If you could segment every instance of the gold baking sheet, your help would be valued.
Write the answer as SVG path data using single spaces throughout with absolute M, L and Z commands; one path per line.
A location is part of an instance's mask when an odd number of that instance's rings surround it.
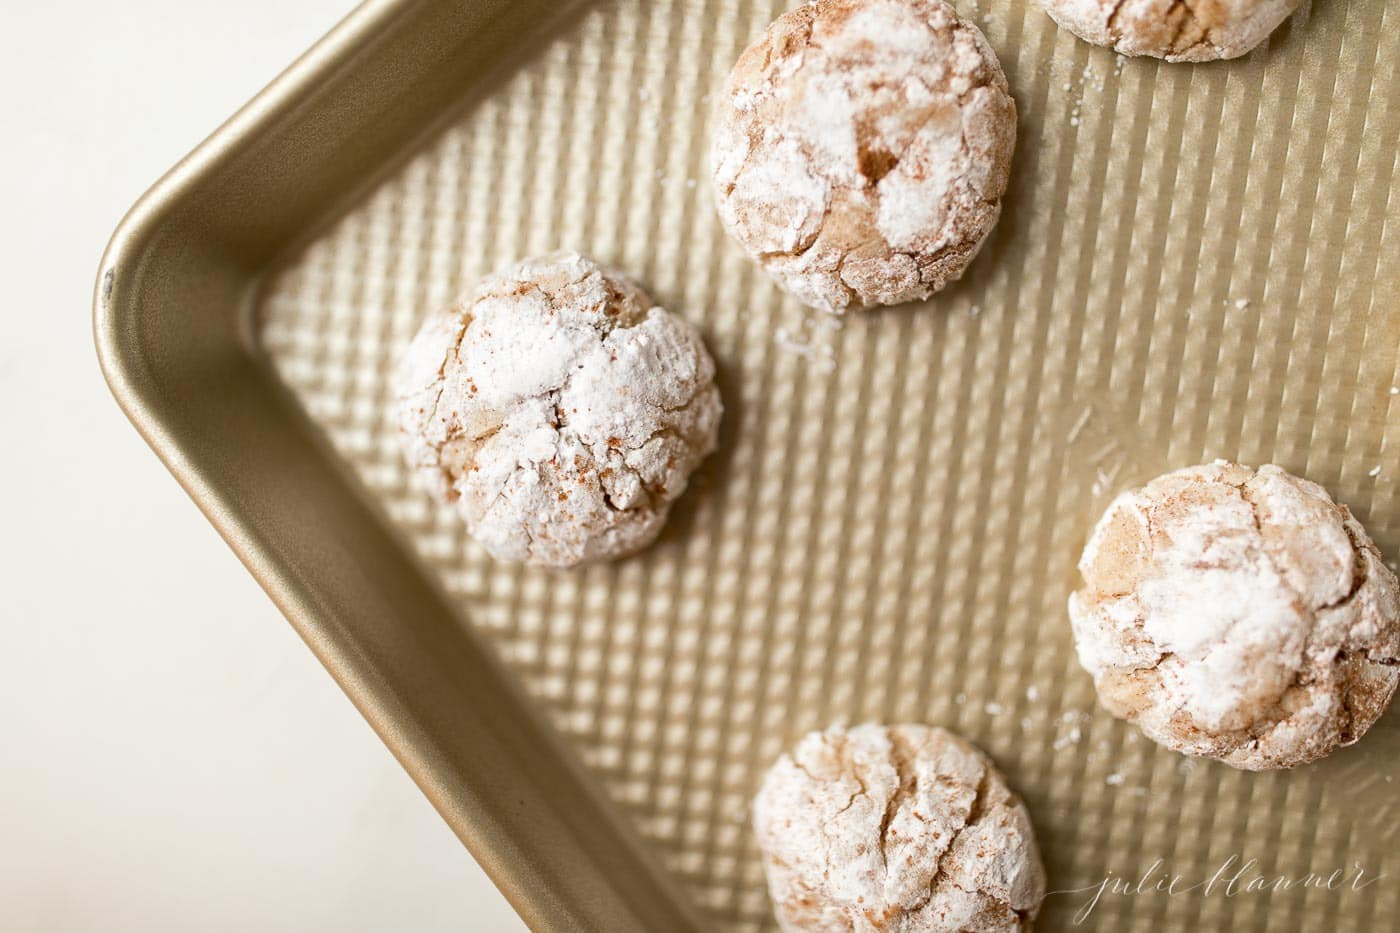
M 951 727 L 995 757 L 1030 807 L 1055 891 L 1092 889 L 1111 876 L 1134 886 L 1107 890 L 1084 919 L 1089 890 L 1050 896 L 1040 927 L 1115 930 L 1386 929 L 1400 913 L 1400 722 L 1393 711 L 1358 745 L 1293 773 L 1249 774 L 1161 750 L 1096 708 L 1091 683 L 1075 662 L 1064 606 L 1086 531 L 1115 490 L 1214 456 L 1278 464 L 1323 484 L 1358 515 L 1390 559 L 1400 543 L 1400 230 L 1395 199 L 1400 128 L 1400 27 L 1393 3 L 1306 3 L 1265 46 L 1243 60 L 1195 66 L 1128 60 L 1078 41 L 1024 2 L 959 0 L 1001 57 L 1021 114 L 1013 177 L 1001 222 L 964 280 L 922 305 L 848 316 L 839 326 L 786 298 L 724 238 L 712 209 L 705 158 L 711 100 L 741 49 L 790 4 L 760 0 L 602 0 L 573 12 L 546 42 L 524 45 L 497 81 L 462 89 L 459 114 L 264 282 L 256 310 L 258 345 L 412 549 L 457 602 L 463 625 L 482 632 L 715 929 L 772 929 L 748 803 L 763 769 L 804 731 L 839 721 L 920 721 Z M 717 360 L 727 410 L 720 450 L 702 467 L 655 548 L 616 565 L 552 574 L 495 563 L 467 539 L 456 517 L 412 484 L 396 444 L 389 375 L 421 319 L 498 265 L 555 248 L 577 248 L 636 275 L 662 304 L 700 325 Z M 1243 888 L 1256 875 L 1300 882 L 1268 893 Z M 1347 872 L 1331 890 L 1305 878 Z

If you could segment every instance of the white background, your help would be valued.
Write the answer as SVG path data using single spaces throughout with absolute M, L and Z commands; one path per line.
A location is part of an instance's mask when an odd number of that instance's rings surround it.
M 91 338 L 91 291 L 102 248 L 124 210 L 158 176 L 349 10 L 348 0 L 130 0 L 118 3 L 0 0 L 0 535 L 0 930 L 519 930 L 522 925 L 449 830 L 120 413 L 100 377 Z

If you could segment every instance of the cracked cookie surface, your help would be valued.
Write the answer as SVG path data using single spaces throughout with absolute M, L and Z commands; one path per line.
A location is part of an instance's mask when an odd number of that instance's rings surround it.
M 1221 461 L 1172 472 L 1114 500 L 1094 530 L 1079 564 L 1086 585 L 1070 597 L 1069 608 L 1079 660 L 1094 678 L 1101 702 L 1111 713 L 1136 723 L 1151 739 L 1182 753 L 1213 758 L 1249 771 L 1287 768 L 1313 761 L 1358 740 L 1385 710 L 1400 680 L 1400 586 L 1362 526 L 1320 486 L 1268 464 L 1257 470 Z
M 738 59 L 717 105 L 711 157 L 717 207 L 724 227 L 781 286 L 810 306 L 831 312 L 924 299 L 961 275 L 996 222 L 1008 179 L 1016 129 L 1016 111 L 1003 71 L 981 32 L 941 0 L 816 0 L 777 19 Z
M 810 733 L 769 770 L 754 803 L 754 825 L 779 923 L 788 931 L 1007 931 L 1029 929 L 1045 892 L 1045 877 L 1028 814 L 992 761 L 969 743 L 943 729 L 919 725 L 864 725 Z
M 1034 0 L 1057 24 L 1089 42 L 1132 56 L 1151 56 L 1171 62 L 1200 62 L 1240 57 L 1257 46 L 1299 7 L 1299 0 Z
M 658 534 L 672 502 L 684 491 L 693 468 L 715 447 L 721 411 L 713 361 L 695 328 L 659 307 L 632 281 L 576 253 L 558 253 L 525 261 L 484 279 L 471 295 L 427 320 L 404 357 L 397 380 L 401 436 L 408 461 L 440 500 L 455 504 L 472 534 L 496 558 L 559 568 L 624 556 L 646 545 Z

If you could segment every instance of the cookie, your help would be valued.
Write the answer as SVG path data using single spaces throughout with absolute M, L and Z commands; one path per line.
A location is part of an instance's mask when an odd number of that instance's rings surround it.
M 1091 536 L 1079 564 L 1086 585 L 1070 597 L 1069 609 L 1079 661 L 1094 678 L 1101 704 L 1167 748 L 1250 770 L 1282 769 L 1311 762 L 1360 739 L 1387 707 L 1400 677 L 1400 585 L 1361 525 L 1321 487 L 1269 464 L 1257 470 L 1221 461 L 1168 474 L 1114 500 Z
M 696 329 L 656 305 L 635 283 L 575 253 L 559 253 L 522 262 L 485 279 L 470 296 L 428 320 L 412 343 L 397 377 L 400 431 L 408 461 L 440 500 L 455 505 L 473 537 L 497 558 L 552 568 L 622 557 L 650 543 L 660 531 L 672 502 L 683 492 L 693 468 L 715 447 L 722 405 L 714 382 L 715 366 Z
M 712 150 L 713 181 L 719 215 L 726 230 L 785 289 L 811 307 L 831 312 L 924 299 L 961 275 L 996 222 L 1007 184 L 1016 132 L 1016 110 L 1002 70 L 981 32 L 941 0 L 816 0 L 779 18 L 738 60 L 717 104 Z
M 1112 49 L 1123 55 L 1156 57 L 1171 62 L 1199 62 L 1235 58 L 1247 54 L 1272 33 L 1299 6 L 1299 0 L 1198 0 L 1190 4 L 1173 0 L 1034 0 L 1057 24 L 1089 42 Z
M 1045 877 L 1029 816 L 993 763 L 972 745 L 943 729 L 923 725 L 865 725 L 810 733 L 768 771 L 754 804 L 754 825 L 780 927 L 790 931 L 898 931 L 902 933 L 934 933 L 938 931 L 1009 931 L 1029 929 L 1045 894 Z

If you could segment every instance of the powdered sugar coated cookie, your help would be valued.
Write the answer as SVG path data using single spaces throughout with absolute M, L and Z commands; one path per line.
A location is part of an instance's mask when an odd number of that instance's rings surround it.
M 998 219 L 1015 141 L 1016 111 L 1004 74 L 982 33 L 941 0 L 816 0 L 779 18 L 738 60 L 718 104 L 712 156 L 717 207 L 725 228 L 784 288 L 812 307 L 834 312 L 853 307 L 894 304 L 927 297 L 961 275 Z
M 1251 770 L 1286 768 L 1310 762 L 1359 739 L 1387 707 L 1400 678 L 1400 585 L 1359 523 L 1319 486 L 1271 465 L 1256 470 L 1221 461 L 1173 472 L 1116 499 L 1089 539 L 1079 566 L 1086 585 L 1071 596 L 1069 608 L 1079 659 L 1095 680 L 1101 702 L 1112 713 L 1135 723 L 1150 737 L 1169 748 Z
M 1172 62 L 1199 62 L 1240 57 L 1253 49 L 1280 25 L 1300 5 L 1297 0 L 1161 0 L 1035 0 L 1038 5 L 1062 27 L 1091 43 L 1111 48 L 1123 55 L 1156 57 Z
M 911 933 L 972 930 L 1005 931 L 1028 929 L 1045 894 L 1045 877 L 1028 814 L 991 761 L 972 745 L 945 730 L 925 725 L 863 725 L 810 733 L 768 771 L 755 802 L 754 824 L 780 926 L 789 931 L 897 931 Z
M 721 408 L 712 359 L 692 326 L 656 306 L 635 283 L 575 253 L 559 253 L 523 262 L 484 280 L 469 297 L 428 320 L 409 348 L 398 378 L 401 434 L 409 461 L 441 500 L 455 504 L 475 538 L 499 558 L 558 568 L 624 556 L 654 540 L 695 466 L 715 446 Z

